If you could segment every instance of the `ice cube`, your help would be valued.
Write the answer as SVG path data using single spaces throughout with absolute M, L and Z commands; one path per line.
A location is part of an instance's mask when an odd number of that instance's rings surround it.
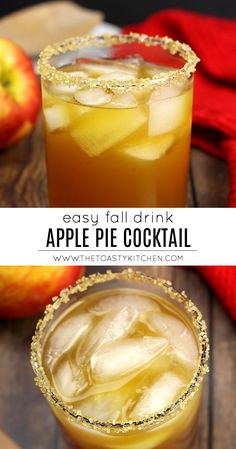
M 77 91 L 74 95 L 74 98 L 81 104 L 88 106 L 93 106 L 104 105 L 110 102 L 112 95 L 108 93 L 106 93 L 103 89 L 99 88 L 94 88 L 92 89 L 86 89 Z
M 134 158 L 146 161 L 151 161 L 159 159 L 169 150 L 174 141 L 174 137 L 171 133 L 155 137 L 151 137 L 137 141 L 134 141 L 128 145 L 123 147 L 123 153 Z
M 186 92 L 176 96 L 171 96 L 163 99 L 161 96 L 162 94 L 160 88 L 160 93 L 154 91 L 150 98 L 149 105 L 149 117 L 148 132 L 150 136 L 158 135 L 168 133 L 174 130 L 183 125 L 186 120 L 191 116 L 192 102 L 192 91 L 190 90 L 186 91 Z M 169 95 L 166 92 L 165 95 Z
M 74 93 L 77 91 L 77 86 L 75 85 L 57 85 L 55 84 L 50 86 L 50 91 L 53 95 L 60 96 L 61 98 L 65 97 L 66 99 L 68 98 L 72 98 Z
M 82 118 L 76 127 L 72 129 L 71 134 L 72 137 L 81 148 L 84 151 L 91 157 L 99 155 L 113 146 L 135 131 L 145 123 L 147 119 L 144 109 L 140 107 L 132 109 L 96 109 Z
M 156 301 L 146 297 L 139 295 L 141 294 L 134 295 L 136 294 L 128 294 L 123 294 L 118 295 L 108 296 L 104 299 L 102 299 L 94 304 L 94 305 L 90 307 L 89 311 L 97 315 L 101 315 L 109 312 L 113 310 L 122 308 L 126 306 L 131 307 L 139 313 L 144 313 L 150 311 L 159 311 L 160 307 Z
M 183 386 L 182 380 L 172 372 L 166 372 L 152 385 L 146 389 L 144 393 L 134 407 L 132 411 L 129 416 L 132 419 L 138 418 L 142 418 L 150 414 L 159 412 L 173 403 L 177 398 L 177 396 Z
M 67 101 L 73 101 L 73 96 L 77 91 L 78 89 L 77 84 L 56 84 L 48 83 L 48 88 L 51 94 Z M 75 76 L 79 79 L 79 78 L 83 80 L 87 78 L 88 78 L 88 74 L 85 72 L 78 70 L 76 70 L 76 65 L 74 70 L 72 72 L 71 67 L 63 67 L 61 70 L 67 74 L 65 75 L 72 76 L 70 77 Z
M 46 124 L 49 131 L 52 132 L 66 129 L 68 126 L 70 122 L 69 112 L 67 107 L 63 105 L 59 104 L 54 104 L 53 106 L 45 108 L 44 111 L 44 115 Z
M 52 373 L 52 377 L 53 385 L 60 396 L 64 401 L 69 402 L 76 402 L 79 398 L 81 392 L 87 387 L 88 383 L 84 372 L 81 366 L 75 366 L 69 359 L 63 356 L 53 365 Z
M 132 64 L 122 60 L 108 60 L 90 59 L 76 59 L 79 64 L 80 70 L 86 71 L 90 75 L 94 77 L 109 74 L 120 71 L 127 74 L 131 74 L 136 77 L 138 67 L 137 64 Z
M 147 314 L 147 322 L 149 322 L 154 330 L 161 334 L 164 337 L 169 340 L 169 342 L 175 355 L 180 358 L 183 362 L 194 366 L 197 362 L 198 356 L 198 349 L 196 340 L 193 334 L 187 326 L 179 319 L 173 316 L 162 313 Z
M 78 405 L 78 409 L 82 412 L 83 415 L 101 420 L 108 421 L 116 421 L 118 418 L 123 405 L 124 399 L 122 395 L 115 392 L 107 392 L 109 393 L 97 394 L 89 397 L 85 399 Z
M 119 95 L 114 95 L 109 105 L 109 107 L 124 108 L 133 108 L 137 106 L 138 104 L 136 97 L 132 94 L 132 93 L 128 92 L 127 93 Z
M 108 314 L 102 318 L 89 334 L 83 344 L 81 348 L 78 349 L 78 356 L 86 357 L 90 352 L 95 350 L 104 344 L 118 339 L 127 336 L 135 321 L 137 317 L 137 312 L 133 308 L 125 307 L 120 310 L 117 310 Z
M 164 338 L 144 336 L 146 337 L 134 338 L 130 338 L 103 345 L 91 358 L 91 364 L 92 376 L 97 383 L 103 383 L 112 381 L 133 371 L 136 373 L 147 365 L 156 357 L 164 351 L 168 345 L 168 341 Z

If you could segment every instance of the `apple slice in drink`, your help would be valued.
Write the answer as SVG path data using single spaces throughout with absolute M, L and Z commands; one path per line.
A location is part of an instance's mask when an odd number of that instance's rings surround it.
M 81 118 L 77 125 L 71 129 L 71 136 L 78 145 L 84 151 L 90 156 L 98 156 L 134 132 L 146 122 L 147 117 L 143 108 L 138 106 L 137 108 L 125 109 L 91 109 L 91 112 L 85 116 Z
M 139 140 L 131 142 L 126 146 L 122 147 L 122 153 L 133 158 L 138 159 L 144 161 L 153 161 L 159 159 L 166 154 L 166 153 L 171 147 L 174 141 L 174 137 L 171 133 L 162 135 Z

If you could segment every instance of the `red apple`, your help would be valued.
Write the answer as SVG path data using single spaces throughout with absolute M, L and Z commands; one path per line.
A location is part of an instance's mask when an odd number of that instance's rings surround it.
M 74 283 L 83 274 L 84 270 L 82 267 L 62 266 L 35 266 L 0 266 L 0 317 L 5 318 L 17 318 L 31 316 L 44 310 L 45 306 L 51 302 L 52 297 L 58 294 L 60 290 Z
M 41 99 L 39 82 L 35 73 L 32 62 L 22 49 L 8 39 L 0 38 L 0 148 L 4 148 L 18 141 L 28 134 L 32 128 L 37 118 L 40 107 Z

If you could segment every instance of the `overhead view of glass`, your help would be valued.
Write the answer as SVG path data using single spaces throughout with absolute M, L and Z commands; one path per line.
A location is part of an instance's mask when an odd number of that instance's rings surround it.
M 207 369 L 209 347 L 205 324 L 198 309 L 186 295 L 176 292 L 169 281 L 157 279 L 129 269 L 119 273 L 94 274 L 62 292 L 46 310 L 44 317 L 38 324 L 32 345 L 31 362 L 36 375 L 36 382 L 46 397 L 63 431 L 69 447 L 78 449 L 129 448 L 191 449 L 195 438 L 198 414 L 202 393 L 202 381 Z
M 126 35 L 73 38 L 48 47 L 40 54 L 39 67 L 42 80 L 49 201 L 50 206 L 61 207 L 183 207 L 187 205 L 187 196 L 192 105 L 193 74 L 198 59 L 190 47 L 168 38 L 150 37 L 131 33 Z

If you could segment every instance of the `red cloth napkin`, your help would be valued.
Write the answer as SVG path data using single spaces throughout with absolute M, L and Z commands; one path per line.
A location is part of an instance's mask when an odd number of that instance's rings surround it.
M 233 319 L 236 320 L 236 266 L 211 266 L 209 267 L 203 266 L 201 267 L 196 267 L 197 270 L 203 277 L 214 291 L 223 304 L 230 314 Z
M 126 27 L 123 31 L 127 33 L 131 31 L 153 35 L 159 34 L 161 36 L 167 35 L 173 38 L 189 44 L 201 59 L 197 67 L 195 79 L 192 144 L 216 156 L 227 159 L 229 171 L 231 188 L 228 203 L 229 207 L 236 207 L 236 21 L 207 16 L 177 9 L 169 9 L 156 13 L 141 23 Z M 236 320 L 236 267 L 196 267 L 197 271 L 202 275 L 221 300 L 232 317 Z

